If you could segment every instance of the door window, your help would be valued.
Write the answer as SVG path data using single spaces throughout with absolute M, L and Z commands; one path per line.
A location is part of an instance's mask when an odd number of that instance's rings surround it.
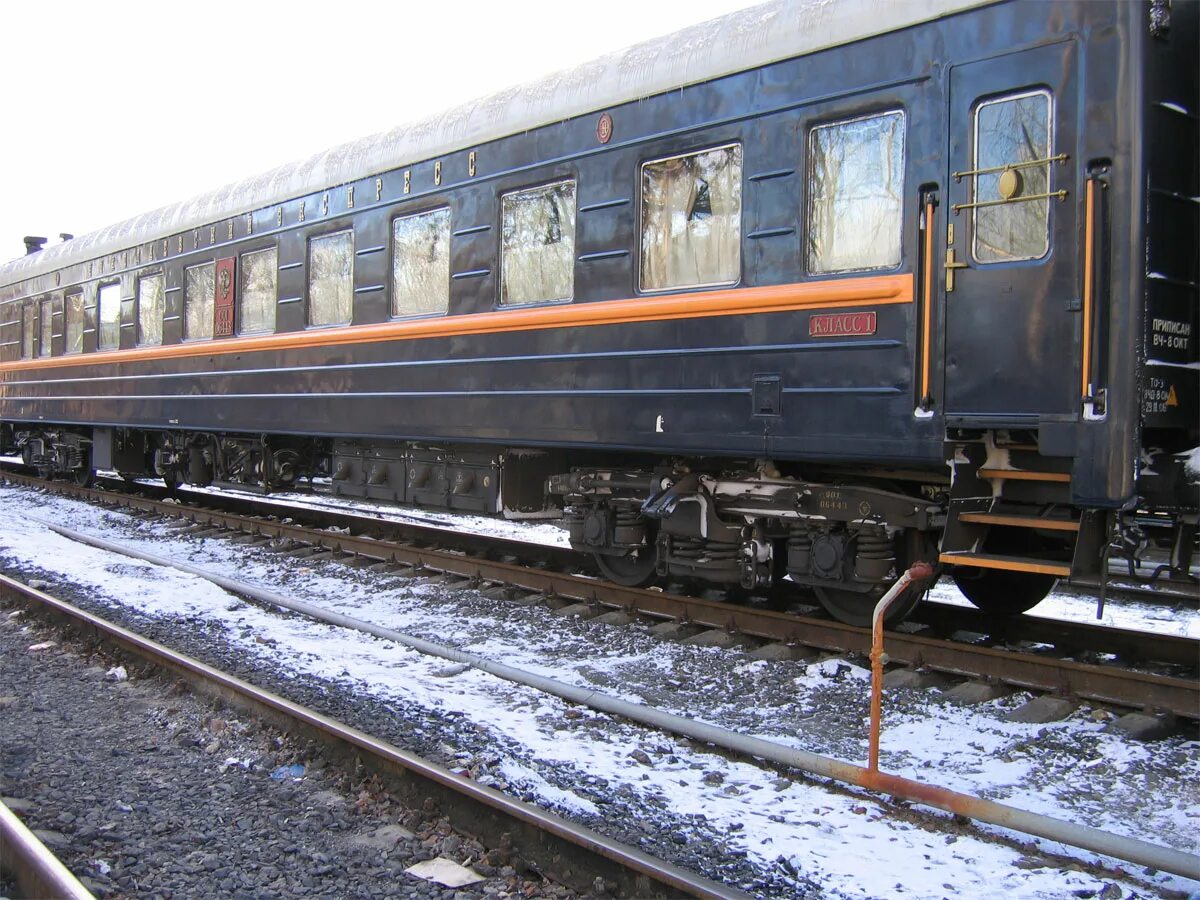
M 1049 179 L 1051 148 L 1051 94 L 1042 90 L 998 98 L 978 104 L 974 116 L 973 215 L 974 219 L 972 253 L 976 262 L 989 263 L 1041 258 L 1049 251 Z

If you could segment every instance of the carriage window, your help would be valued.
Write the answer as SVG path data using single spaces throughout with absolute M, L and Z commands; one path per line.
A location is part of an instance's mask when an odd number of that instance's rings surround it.
M 22 358 L 33 358 L 36 340 L 35 321 L 35 313 L 36 307 L 30 302 L 22 308 Z
M 641 172 L 641 255 L 640 288 L 647 291 L 684 287 L 735 283 L 740 276 L 742 148 L 736 144 L 643 164 Z
M 1049 197 L 1030 198 L 1049 193 L 1051 97 L 1047 91 L 1040 91 L 993 100 L 980 104 L 975 113 L 974 203 L 993 204 L 973 208 L 973 257 L 983 263 L 1041 258 L 1049 249 Z
M 215 263 L 207 263 L 187 268 L 185 272 L 185 307 L 184 340 L 212 339 L 213 333 L 215 285 Z
M 55 313 L 61 314 L 61 306 L 62 302 L 60 298 L 49 298 L 41 301 L 39 323 L 40 329 L 39 356 L 47 357 L 52 355 L 53 343 L 53 325 Z
M 396 219 L 393 224 L 392 316 L 442 315 L 448 311 L 450 275 L 449 245 L 450 239 L 450 209 L 439 209 L 428 212 Z
M 164 279 L 161 273 L 143 275 L 138 278 L 137 303 L 138 317 L 138 346 L 155 346 L 162 345 L 164 305 Z
M 808 245 L 808 271 L 813 274 L 895 267 L 901 260 L 902 205 L 904 186 L 905 118 L 902 110 L 812 128 L 810 135 Z
M 100 286 L 98 303 L 99 309 L 99 337 L 98 346 L 100 350 L 116 349 L 120 346 L 121 300 L 121 291 L 119 282 Z
M 277 248 L 272 248 L 243 254 L 239 259 L 238 324 L 238 334 L 274 332 L 276 322 L 277 278 Z
M 573 300 L 576 202 L 575 182 L 570 180 L 502 195 L 501 305 L 565 301 Z
M 83 335 L 85 318 L 83 296 L 81 292 L 67 294 L 65 301 L 65 354 L 77 354 L 83 352 Z
M 308 278 L 309 325 L 337 325 L 348 324 L 352 318 L 354 246 L 353 231 L 348 231 L 312 238 L 309 243 Z

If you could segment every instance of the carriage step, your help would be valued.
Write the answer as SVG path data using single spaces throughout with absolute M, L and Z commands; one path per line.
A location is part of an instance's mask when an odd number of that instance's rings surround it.
M 980 478 L 996 480 L 1031 481 L 1070 483 L 1071 477 L 1069 473 L 1021 470 L 981 468 L 977 471 Z
M 1078 532 L 1081 524 L 1077 520 L 1050 518 L 1036 516 L 982 512 L 965 512 L 958 515 L 959 520 L 968 523 L 1046 530 Z
M 955 565 L 979 568 L 994 569 L 1069 577 L 1072 569 L 1068 564 L 1035 558 L 964 552 L 942 552 L 939 557 L 940 562 Z

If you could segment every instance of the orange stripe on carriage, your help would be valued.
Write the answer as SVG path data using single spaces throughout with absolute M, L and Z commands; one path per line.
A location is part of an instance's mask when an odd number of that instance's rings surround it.
M 90 365 L 314 347 L 339 346 L 377 342 L 673 320 L 695 318 L 913 303 L 914 277 L 909 273 L 746 288 L 735 288 L 664 296 L 498 310 L 485 313 L 409 320 L 177 344 L 22 360 L 0 364 L 0 373 L 69 366 Z

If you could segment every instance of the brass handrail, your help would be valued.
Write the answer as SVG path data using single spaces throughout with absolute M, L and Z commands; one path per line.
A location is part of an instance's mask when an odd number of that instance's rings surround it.
M 1036 166 L 1047 165 L 1054 162 L 1064 163 L 1069 159 L 1069 155 L 1064 152 L 1048 158 L 1011 163 L 993 167 L 951 173 L 955 180 L 960 181 L 964 176 L 987 174 L 1022 168 L 1030 168 Z
M 952 205 L 952 210 L 956 215 L 961 209 L 988 207 L 1026 201 L 1056 198 L 1061 201 L 1065 201 L 1068 195 L 1068 191 L 1063 189 L 1055 192 L 1028 195 L 1010 198 L 957 204 Z

